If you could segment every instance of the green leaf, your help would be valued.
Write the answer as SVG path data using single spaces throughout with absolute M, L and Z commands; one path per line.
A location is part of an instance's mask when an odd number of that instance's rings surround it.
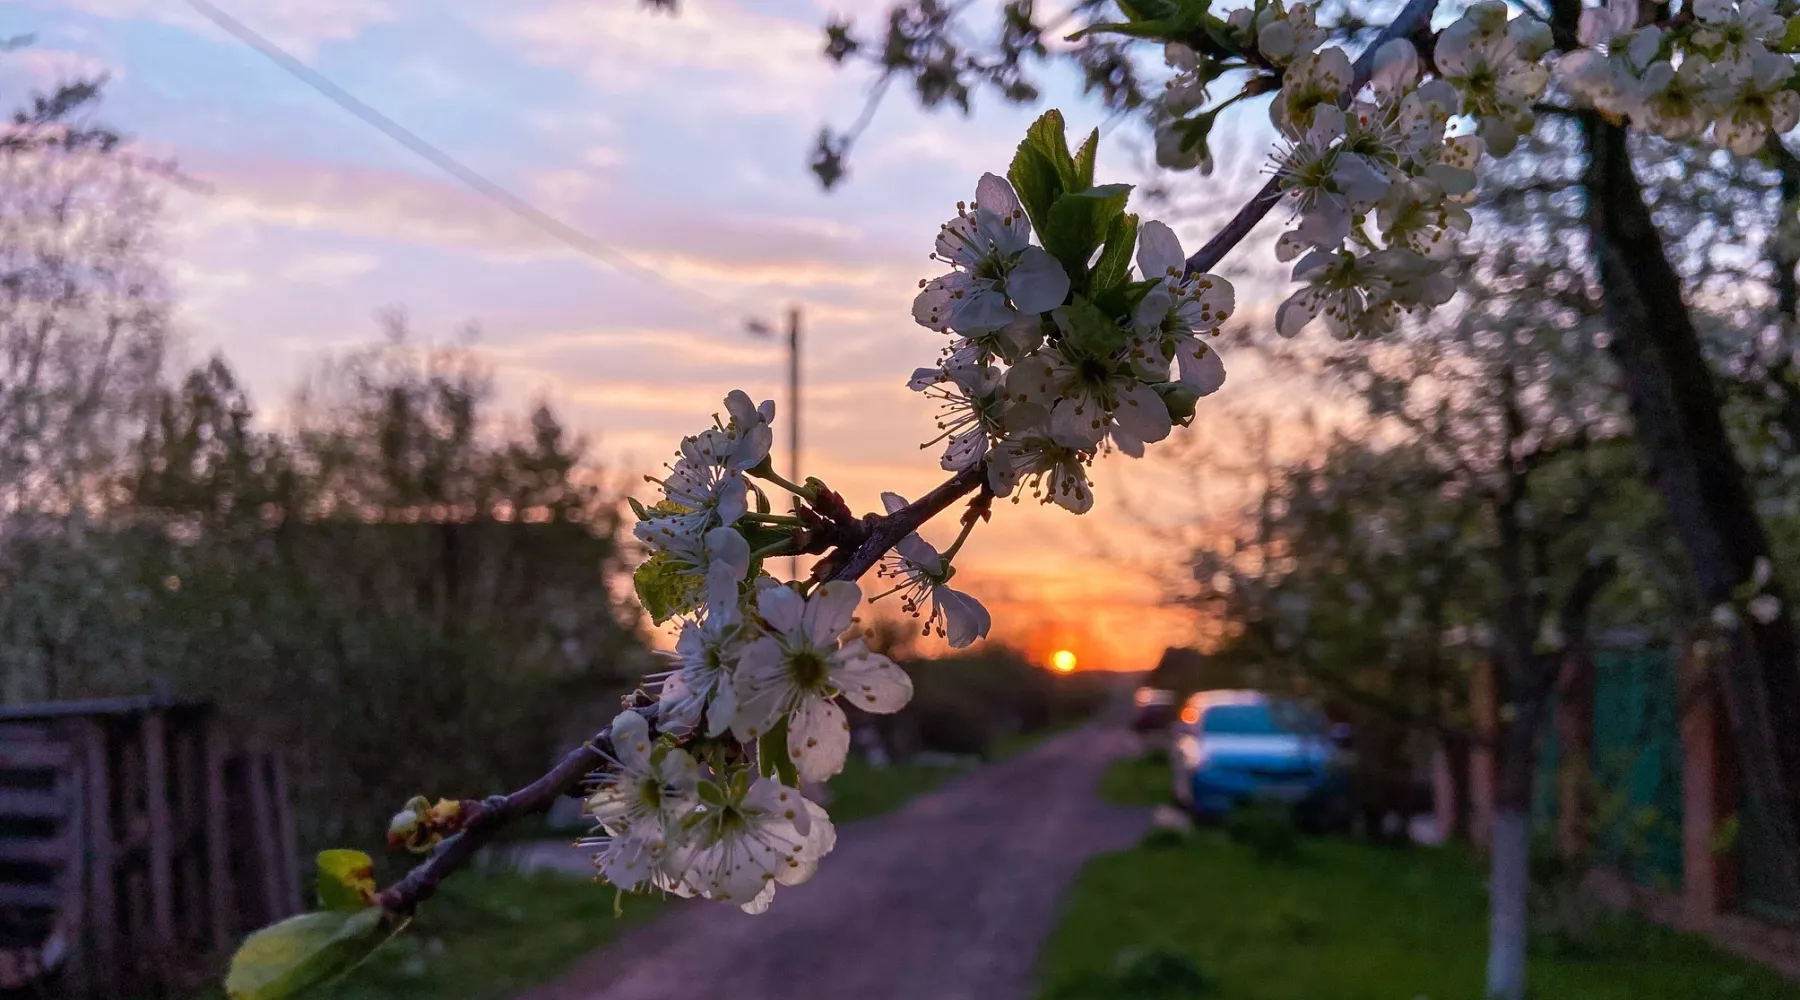
M 651 514 L 640 501 L 633 497 L 627 497 L 627 502 L 639 520 L 646 520 L 650 518 Z
M 1083 190 L 1092 187 L 1097 157 L 1097 151 L 1100 135 L 1098 129 L 1094 129 L 1075 156 L 1076 190 Z
M 1071 41 L 1077 41 L 1091 34 L 1112 33 L 1136 38 L 1167 41 L 1179 39 L 1183 33 L 1175 20 L 1157 19 L 1135 22 L 1110 22 L 1093 24 L 1070 34 L 1067 39 Z
M 1779 52 L 1792 53 L 1800 50 L 1800 13 L 1788 19 L 1784 33 L 1780 40 L 1770 47 Z
M 789 756 L 787 748 L 787 720 L 785 716 L 778 720 L 770 730 L 759 737 L 758 754 L 761 775 L 775 778 L 792 789 L 799 787 L 796 767 Z
M 1064 347 L 1069 353 L 1098 358 L 1109 357 L 1126 343 L 1126 333 L 1114 319 L 1088 299 L 1078 296 L 1060 312 Z
M 1088 263 L 1107 235 L 1114 219 L 1122 213 L 1131 191 L 1131 185 L 1115 184 L 1090 188 L 1079 192 L 1065 194 L 1052 205 L 1040 234 L 1044 247 L 1063 264 L 1074 288 L 1081 291 L 1087 288 Z
M 1181 12 L 1181 5 L 1174 0 L 1117 0 L 1117 5 L 1126 17 L 1134 21 L 1159 18 L 1168 18 L 1176 16 Z
M 316 886 L 321 906 L 327 910 L 355 912 L 371 905 L 376 889 L 372 860 L 366 853 L 353 850 L 335 849 L 321 852 L 317 858 Z
M 666 553 L 653 554 L 634 573 L 634 587 L 641 603 L 657 625 L 672 617 L 698 606 L 700 599 L 701 581 L 697 576 L 683 572 L 680 564 Z
M 1008 176 L 1034 228 L 1041 232 L 1046 221 L 1050 207 L 1064 191 L 1052 162 L 1027 139 L 1021 143 L 1009 170 Z
M 1152 387 L 1162 400 L 1173 422 L 1183 426 L 1190 425 L 1194 417 L 1199 395 L 1191 388 L 1179 382 L 1156 383 Z
M 1109 228 L 1101 254 L 1095 266 L 1092 286 L 1097 295 L 1127 282 L 1129 276 L 1139 220 L 1137 214 L 1123 213 L 1114 218 Z
M 333 981 L 358 965 L 399 930 L 401 924 L 391 924 L 383 910 L 371 907 L 355 913 L 327 910 L 295 916 L 252 934 L 233 957 L 225 985 L 230 1000 L 286 1000 Z
M 1080 190 L 1087 186 L 1079 182 L 1076 167 L 1067 145 L 1065 120 L 1058 109 L 1050 109 L 1028 128 L 1026 141 L 1044 155 L 1055 169 L 1057 177 L 1064 191 Z

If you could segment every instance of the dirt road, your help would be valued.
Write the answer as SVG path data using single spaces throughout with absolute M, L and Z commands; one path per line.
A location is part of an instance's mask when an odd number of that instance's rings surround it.
M 1106 762 L 1135 750 L 1133 738 L 1123 730 L 1095 725 L 1064 735 L 1012 759 L 979 769 L 893 813 L 844 827 L 839 845 L 810 883 L 782 891 L 770 913 L 752 918 L 729 906 L 686 903 L 575 965 L 565 976 L 519 1000 L 1025 1000 L 1030 994 L 1030 971 L 1038 950 L 1054 923 L 1058 898 L 1086 858 L 1133 844 L 1148 824 L 1143 814 L 1100 804 L 1093 791 Z

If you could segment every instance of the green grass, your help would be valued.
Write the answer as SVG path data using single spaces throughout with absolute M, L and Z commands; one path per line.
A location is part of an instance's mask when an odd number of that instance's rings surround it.
M 845 770 L 829 781 L 830 800 L 826 807 L 834 824 L 841 824 L 891 811 L 916 796 L 935 789 L 949 779 L 967 771 L 967 767 L 900 763 L 877 769 L 861 757 L 852 757 L 846 763 Z
M 1038 961 L 1040 996 L 1057 1000 L 1182 1000 L 1199 996 L 1227 1000 L 1477 1000 L 1485 962 L 1486 907 L 1481 877 L 1468 855 L 1456 850 L 1395 850 L 1336 840 L 1306 840 L 1299 861 L 1264 863 L 1220 833 L 1205 831 L 1187 838 L 1153 837 L 1140 848 L 1101 857 L 1088 864 L 1064 900 L 1062 921 Z M 1534 1000 L 1800 1000 L 1800 989 L 1785 985 L 1774 973 L 1715 951 L 1704 942 L 1624 916 L 1611 917 L 1583 958 L 1534 955 L 1530 973 Z M 1146 762 L 1125 761 L 1108 774 L 1107 794 L 1129 798 L 1150 789 Z M 1121 988 L 1120 969 L 1130 970 L 1126 979 L 1149 985 Z
M 659 911 L 665 904 L 651 897 L 630 897 L 622 900 L 622 915 L 614 918 L 614 891 L 587 880 L 549 873 L 518 874 L 465 871 L 446 881 L 437 897 L 425 905 L 405 931 L 343 980 L 319 994 L 320 1000 L 500 1000 L 553 977 L 571 962 Z
M 1115 762 L 1102 776 L 1099 792 L 1102 799 L 1111 804 L 1127 806 L 1152 806 L 1172 802 L 1172 770 L 1166 751 L 1153 751 L 1145 755 Z

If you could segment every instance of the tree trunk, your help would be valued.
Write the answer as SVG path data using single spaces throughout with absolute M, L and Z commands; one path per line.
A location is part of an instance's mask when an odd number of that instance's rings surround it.
M 1737 587 L 1752 578 L 1757 560 L 1770 558 L 1770 547 L 1721 414 L 1722 401 L 1702 352 L 1700 340 L 1630 162 L 1625 130 L 1590 113 L 1582 119 L 1589 164 L 1586 182 L 1590 231 L 1611 338 L 1608 351 L 1620 368 L 1638 439 L 1653 467 L 1655 480 L 1708 607 L 1732 601 Z M 1782 602 L 1779 615 L 1766 624 L 1745 617 L 1726 667 L 1725 680 L 1735 740 L 1748 790 L 1768 818 L 1782 857 L 1782 873 L 1791 891 L 1800 891 L 1800 785 L 1800 675 L 1792 617 L 1777 583 L 1766 588 Z
M 1489 893 L 1490 912 L 1489 947 L 1485 995 L 1491 1000 L 1524 1000 L 1526 993 L 1530 875 L 1530 803 L 1534 760 L 1533 739 L 1536 719 L 1522 716 L 1503 725 L 1498 748 L 1498 783 L 1491 838 Z

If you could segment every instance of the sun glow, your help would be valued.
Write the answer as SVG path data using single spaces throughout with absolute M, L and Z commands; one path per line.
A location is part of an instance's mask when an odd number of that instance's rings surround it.
M 1059 649 L 1051 656 L 1051 665 L 1058 673 L 1071 673 L 1077 667 L 1077 657 L 1072 651 L 1065 649 Z

